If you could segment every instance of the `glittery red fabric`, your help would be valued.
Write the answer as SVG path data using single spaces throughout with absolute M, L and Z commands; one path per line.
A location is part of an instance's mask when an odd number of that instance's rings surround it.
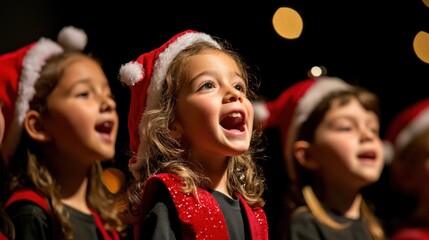
M 151 177 L 146 184 L 146 188 L 157 180 L 161 180 L 168 189 L 178 212 L 179 218 L 181 222 L 182 226 L 183 239 L 206 239 L 229 240 L 228 230 L 221 210 L 219 205 L 213 196 L 206 190 L 199 188 L 195 194 L 185 194 L 181 191 L 182 181 L 178 176 L 171 174 L 159 174 Z M 248 205 L 240 195 L 237 195 L 245 209 L 246 214 L 249 221 L 251 231 L 252 239 L 257 240 L 268 240 L 268 225 L 265 213 L 262 208 L 253 208 Z

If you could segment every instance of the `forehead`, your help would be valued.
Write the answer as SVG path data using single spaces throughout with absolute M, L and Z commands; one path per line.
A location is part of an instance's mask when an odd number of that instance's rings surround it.
M 349 96 L 345 102 L 344 99 L 334 99 L 332 100 L 329 108 L 325 115 L 325 119 L 328 118 L 346 114 L 350 116 L 356 116 L 358 117 L 363 116 L 367 117 L 372 118 L 378 121 L 378 117 L 376 113 L 374 111 L 366 109 L 363 105 L 356 97 L 352 96 Z
M 194 74 L 197 72 L 207 71 L 228 72 L 235 72 L 236 74 L 243 75 L 242 70 L 237 63 L 234 58 L 227 54 L 223 52 L 216 50 L 209 50 L 190 56 L 187 60 L 185 66 L 185 70 L 187 74 Z
M 69 61 L 69 62 L 64 70 L 63 77 L 74 78 L 89 78 L 93 76 L 105 76 L 104 72 L 99 63 L 92 59 L 87 57 L 83 57 L 79 56 L 80 57 L 75 57 Z

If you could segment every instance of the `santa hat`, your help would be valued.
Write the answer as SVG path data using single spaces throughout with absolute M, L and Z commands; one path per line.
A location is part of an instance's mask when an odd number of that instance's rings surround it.
M 141 55 L 135 61 L 131 61 L 121 66 L 119 74 L 120 80 L 124 83 L 130 86 L 131 92 L 131 99 L 128 120 L 128 125 L 130 140 L 130 150 L 133 155 L 128 164 L 130 170 L 136 178 L 139 176 L 138 170 L 143 164 L 137 160 L 139 145 L 143 143 L 140 135 L 141 131 L 141 122 L 142 116 L 145 111 L 155 109 L 159 107 L 162 88 L 165 81 L 166 74 L 170 64 L 177 54 L 194 43 L 202 41 L 212 43 L 215 47 L 220 48 L 219 43 L 214 40 L 210 35 L 192 30 L 186 30 L 174 36 L 160 47 L 147 53 Z
M 293 181 L 295 178 L 292 147 L 297 137 L 297 134 L 301 126 L 307 119 L 311 113 L 323 98 L 331 93 L 336 91 L 349 89 L 351 86 L 340 78 L 322 76 L 322 77 L 307 79 L 294 84 L 285 90 L 274 100 L 266 102 L 253 102 L 255 114 L 255 124 L 260 124 L 263 129 L 275 127 L 280 130 L 283 154 L 289 176 Z
M 399 152 L 403 150 L 412 140 L 420 134 L 429 129 L 429 99 L 425 99 L 418 102 L 403 110 L 396 116 L 392 120 L 388 126 L 385 137 L 385 157 L 387 163 L 391 163 L 395 152 Z
M 87 37 L 84 31 L 71 26 L 63 28 L 59 33 L 57 42 L 42 37 L 37 41 L 32 43 L 13 52 L 7 53 L 0 56 L 0 98 L 3 103 L 2 109 L 5 119 L 5 132 L 3 142 L 6 147 L 7 144 L 6 160 L 13 154 L 19 141 L 26 112 L 29 110 L 29 103 L 35 94 L 34 85 L 40 76 L 40 72 L 48 59 L 63 52 L 65 49 L 69 50 L 83 50 L 87 42 Z

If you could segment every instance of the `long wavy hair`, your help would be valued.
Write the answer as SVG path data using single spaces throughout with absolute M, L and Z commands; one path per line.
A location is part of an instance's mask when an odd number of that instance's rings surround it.
M 249 78 L 249 68 L 244 62 L 241 56 L 232 50 L 227 42 L 219 41 L 224 48 L 220 49 L 206 42 L 198 42 L 181 51 L 174 59 L 168 69 L 162 93 L 160 108 L 145 112 L 142 117 L 142 132 L 145 145 L 140 149 L 144 153 L 137 155 L 138 161 L 144 162 L 141 174 L 141 178 L 136 180 L 128 189 L 128 198 L 131 213 L 135 215 L 139 214 L 142 200 L 142 188 L 149 176 L 158 173 L 175 173 L 185 181 L 182 190 L 186 193 L 195 192 L 199 187 L 206 188 L 210 183 L 208 178 L 199 172 L 199 166 L 187 161 L 188 151 L 187 146 L 171 136 L 172 126 L 175 116 L 177 104 L 177 97 L 182 83 L 186 76 L 186 68 L 189 58 L 197 54 L 211 52 L 215 53 L 222 52 L 233 58 L 239 67 L 249 89 L 247 96 L 250 100 L 256 97 L 255 90 L 259 85 L 255 78 Z M 265 186 L 262 170 L 256 162 L 257 157 L 264 158 L 261 138 L 262 134 L 260 130 L 254 129 L 252 135 L 251 146 L 248 151 L 238 156 L 228 157 L 227 178 L 228 190 L 230 194 L 239 193 L 249 205 L 262 207 L 265 203 L 262 197 Z
M 53 220 L 53 233 L 54 239 L 73 239 L 73 233 L 69 218 L 70 214 L 61 201 L 60 188 L 43 156 L 38 143 L 30 138 L 24 129 L 22 134 L 20 143 L 15 154 L 10 162 L 10 168 L 12 176 L 9 192 L 25 188 L 30 188 L 47 197 L 52 211 Z M 67 52 L 50 58 L 42 70 L 39 78 L 35 85 L 35 95 L 30 103 L 30 109 L 45 114 L 48 110 L 46 107 L 48 98 L 57 85 L 67 67 L 74 61 L 84 58 L 91 58 L 91 56 L 78 52 Z M 105 221 L 107 230 L 115 230 L 119 232 L 123 230 L 124 226 L 118 216 L 118 212 L 115 208 L 114 196 L 107 189 L 101 179 L 101 164 L 95 162 L 88 173 L 88 186 L 86 199 L 90 208 L 99 214 L 101 218 Z
M 317 195 L 321 191 L 323 187 L 320 180 L 313 172 L 305 168 L 299 164 L 295 164 L 296 180 L 290 184 L 291 195 L 288 200 L 289 213 L 302 210 L 301 206 L 306 206 L 317 219 L 324 224 L 333 229 L 340 230 L 348 227 L 348 224 L 339 223 L 332 219 L 324 208 Z M 338 101 L 342 106 L 347 104 L 354 98 L 368 111 L 374 112 L 380 120 L 379 98 L 376 95 L 361 87 L 355 86 L 351 89 L 334 92 L 327 96 L 320 102 L 300 128 L 298 132 L 297 140 L 302 140 L 312 142 L 317 128 L 330 108 L 334 101 Z M 379 220 L 374 214 L 372 209 L 362 198 L 361 207 L 362 215 L 370 235 L 376 240 L 382 240 L 386 239 L 384 230 Z M 298 162 L 294 158 L 293 161 Z

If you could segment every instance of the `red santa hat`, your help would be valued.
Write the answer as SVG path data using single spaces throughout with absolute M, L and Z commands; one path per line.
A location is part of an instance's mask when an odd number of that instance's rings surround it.
M 87 37 L 84 31 L 71 26 L 65 27 L 59 32 L 57 42 L 42 37 L 37 41 L 32 43 L 13 52 L 7 53 L 0 56 L 0 90 L 0 98 L 3 103 L 2 109 L 5 119 L 5 131 L 3 143 L 8 146 L 5 153 L 6 162 L 13 153 L 19 141 L 22 129 L 22 126 L 25 115 L 29 108 L 29 103 L 35 94 L 34 85 L 40 76 L 40 72 L 48 59 L 53 56 L 62 53 L 65 49 L 76 50 L 83 50 L 87 42 Z
M 389 163 L 393 160 L 394 152 L 399 152 L 403 150 L 408 144 L 420 134 L 424 132 L 429 129 L 429 99 L 424 99 L 414 104 L 403 110 L 394 117 L 388 126 L 385 137 L 385 154 L 386 162 Z
M 323 98 L 333 92 L 348 89 L 352 86 L 339 78 L 323 76 L 324 77 L 312 78 L 297 82 L 285 90 L 274 100 L 266 102 L 253 102 L 255 114 L 255 124 L 260 124 L 263 129 L 275 127 L 280 130 L 283 154 L 289 176 L 293 181 L 295 178 L 292 148 L 297 136 L 297 134 L 301 126 L 307 119 L 311 113 Z
M 120 80 L 124 83 L 130 86 L 131 92 L 131 99 L 128 120 L 128 125 L 130 140 L 130 150 L 133 155 L 128 164 L 130 170 L 136 178 L 140 176 L 138 170 L 142 167 L 142 162 L 138 159 L 139 153 L 139 146 L 144 143 L 141 139 L 141 122 L 142 116 L 145 111 L 155 109 L 159 107 L 162 88 L 165 81 L 166 73 L 170 64 L 177 54 L 194 43 L 203 41 L 208 42 L 219 48 L 221 46 L 210 35 L 192 30 L 186 30 L 174 36 L 160 47 L 156 49 L 141 55 L 135 60 L 127 63 L 121 66 L 119 74 Z

